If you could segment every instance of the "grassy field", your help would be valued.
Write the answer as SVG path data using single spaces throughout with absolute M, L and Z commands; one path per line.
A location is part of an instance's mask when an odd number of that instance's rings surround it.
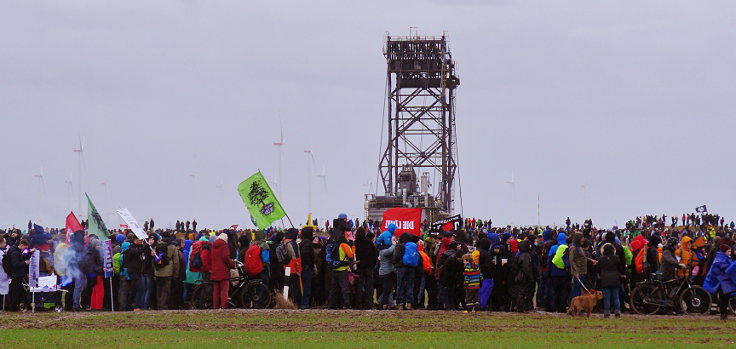
M 546 347 L 629 348 L 654 347 L 736 347 L 736 321 L 721 322 L 714 316 L 625 316 L 620 319 L 604 319 L 599 314 L 589 318 L 573 318 L 556 314 L 528 314 L 437 312 L 419 311 L 410 312 L 348 311 L 229 310 L 225 311 L 181 311 L 126 313 L 3 313 L 0 317 L 3 347 L 22 348 L 54 347 L 113 348 L 142 347 L 198 347 L 227 348 L 234 347 L 383 348 L 456 348 L 489 347 L 540 348 Z

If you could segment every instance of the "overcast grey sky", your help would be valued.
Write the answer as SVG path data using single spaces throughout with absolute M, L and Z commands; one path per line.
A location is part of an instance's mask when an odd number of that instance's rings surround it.
M 355 1 L 79 1 L 0 1 L 0 160 L 0 226 L 25 225 L 29 218 L 48 226 L 62 226 L 67 212 L 77 209 L 77 142 L 81 136 L 85 142 L 82 183 L 111 228 L 121 223 L 113 210 L 126 206 L 140 221 L 153 217 L 159 226 L 172 226 L 176 218 L 197 219 L 201 226 L 251 225 L 235 186 L 259 168 L 276 185 L 279 123 L 284 129 L 282 203 L 294 221 L 304 221 L 307 209 L 307 158 L 303 150 L 313 149 L 313 211 L 322 222 L 342 212 L 362 217 L 363 194 L 375 185 L 385 84 L 384 32 L 405 36 L 412 25 L 423 35 L 438 35 L 447 29 L 461 81 L 457 94 L 457 120 L 464 215 L 494 219 L 494 223 L 537 224 L 537 196 L 541 197 L 541 222 L 548 224 L 591 217 L 598 225 L 609 226 L 641 214 L 680 214 L 706 203 L 710 211 L 731 217 L 735 208 L 733 175 L 736 96 L 736 3 L 729 1 Z M 508 181 L 514 172 L 516 195 Z

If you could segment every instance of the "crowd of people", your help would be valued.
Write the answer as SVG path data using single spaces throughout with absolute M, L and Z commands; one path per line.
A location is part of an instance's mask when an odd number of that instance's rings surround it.
M 154 229 L 154 222 L 146 222 L 147 238 L 142 239 L 129 231 L 111 231 L 109 236 L 94 236 L 82 230 L 74 232 L 46 229 L 29 223 L 29 230 L 9 229 L 0 233 L 0 295 L 7 296 L 4 308 L 12 311 L 26 308 L 31 299 L 26 287 L 31 253 L 40 251 L 40 276 L 55 275 L 64 292 L 39 302 L 59 301 L 72 311 L 114 309 L 118 310 L 191 309 L 194 286 L 204 282 L 212 283 L 212 304 L 215 309 L 227 308 L 232 276 L 238 261 L 249 279 L 259 280 L 275 292 L 288 288 L 286 297 L 299 308 L 407 310 L 419 309 L 442 310 L 527 312 L 532 311 L 565 312 L 572 298 L 597 289 L 603 293 L 602 311 L 605 317 L 619 317 L 627 308 L 629 293 L 636 285 L 658 273 L 664 281 L 687 277 L 714 295 L 722 319 L 727 319 L 730 296 L 736 295 L 736 264 L 734 260 L 734 223 L 727 225 L 721 217 L 710 215 L 684 215 L 680 226 L 675 218 L 666 226 L 666 216 L 643 216 L 627 222 L 625 228 L 597 229 L 589 219 L 579 226 L 567 219 L 564 227 L 493 227 L 491 220 L 465 219 L 449 230 L 432 229 L 426 224 L 420 234 L 403 233 L 392 223 L 382 232 L 378 222 L 350 220 L 342 213 L 331 225 L 327 221 L 323 230 L 311 225 L 300 228 L 256 230 L 196 230 L 196 221 L 177 224 L 176 229 Z M 102 239 L 111 240 L 113 268 L 104 268 Z

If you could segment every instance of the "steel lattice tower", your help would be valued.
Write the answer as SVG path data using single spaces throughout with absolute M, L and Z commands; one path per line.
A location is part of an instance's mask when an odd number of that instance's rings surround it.
M 418 36 L 392 37 L 387 35 L 384 50 L 387 63 L 387 107 L 388 135 L 387 143 L 379 164 L 379 171 L 386 197 L 408 196 L 422 194 L 417 192 L 417 172 L 430 174 L 433 179 L 431 185 L 436 187 L 433 200 L 423 200 L 420 206 L 431 208 L 450 214 L 453 210 L 453 184 L 456 172 L 455 89 L 460 83 L 455 73 L 455 64 L 448 46 L 447 36 L 443 34 L 439 37 Z

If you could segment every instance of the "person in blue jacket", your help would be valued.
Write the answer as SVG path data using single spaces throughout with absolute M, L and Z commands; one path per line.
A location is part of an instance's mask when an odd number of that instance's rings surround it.
M 549 297 L 547 307 L 547 311 L 564 313 L 567 308 L 567 302 L 570 290 L 571 283 L 570 282 L 569 263 L 567 254 L 562 256 L 562 269 L 558 263 L 554 263 L 554 259 L 559 249 L 562 255 L 567 248 L 567 235 L 563 232 L 559 232 L 557 236 L 557 244 L 550 247 L 547 258 L 548 258 L 549 286 Z
M 732 262 L 731 258 L 732 252 L 732 247 L 727 243 L 723 243 L 719 245 L 719 249 L 712 264 L 703 284 L 703 289 L 709 292 L 718 294 L 718 303 L 721 320 L 727 320 L 728 314 L 728 305 L 731 294 L 736 292 L 736 263 Z
M 395 224 L 392 223 L 388 225 L 387 230 L 380 234 L 376 241 L 376 245 L 379 251 L 388 248 L 392 245 L 392 239 L 397 228 Z

